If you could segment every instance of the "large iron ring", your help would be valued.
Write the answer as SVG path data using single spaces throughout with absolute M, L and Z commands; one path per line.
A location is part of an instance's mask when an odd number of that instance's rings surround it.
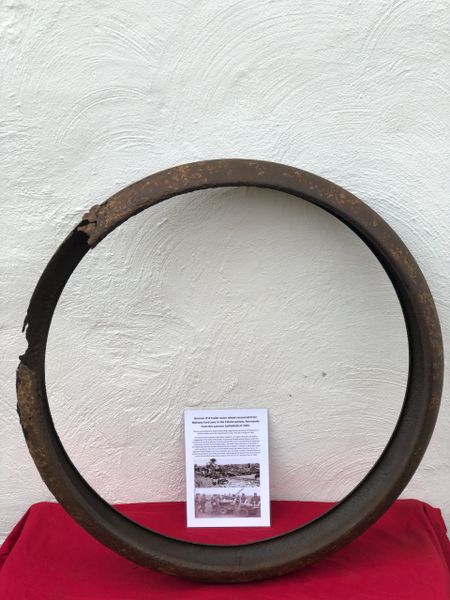
M 127 187 L 102 204 L 92 208 L 62 243 L 46 267 L 33 293 L 25 321 L 28 347 L 20 362 L 17 375 L 18 411 L 29 450 L 45 483 L 67 512 L 89 533 L 112 550 L 141 565 L 167 573 L 210 582 L 241 582 L 262 579 L 284 574 L 313 562 L 353 540 L 379 518 L 399 495 L 416 470 L 430 439 L 438 412 L 443 378 L 443 355 L 440 327 L 433 299 L 423 275 L 409 251 L 391 228 L 371 209 L 353 195 L 334 184 L 317 176 L 291 167 L 269 162 L 231 159 L 199 162 L 176 167 L 152 175 Z M 55 430 L 48 404 L 45 382 L 45 350 L 51 319 L 61 293 L 71 274 L 86 253 L 114 229 L 133 215 L 166 199 L 197 190 L 225 186 L 254 186 L 282 191 L 311 202 L 332 214 L 353 230 L 369 247 L 381 263 L 395 288 L 405 317 L 410 353 L 408 384 L 401 413 L 391 438 L 379 459 L 364 479 L 336 506 L 312 522 L 277 537 L 248 544 L 231 546 L 198 544 L 174 539 L 145 528 L 116 511 L 94 491 L 82 477 L 69 458 Z

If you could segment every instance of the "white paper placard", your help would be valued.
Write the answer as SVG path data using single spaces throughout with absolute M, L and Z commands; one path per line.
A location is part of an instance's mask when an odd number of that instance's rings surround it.
M 214 410 L 185 410 L 185 421 L 186 481 L 187 521 L 188 527 L 233 527 L 270 526 L 270 502 L 268 446 L 268 409 L 216 409 Z

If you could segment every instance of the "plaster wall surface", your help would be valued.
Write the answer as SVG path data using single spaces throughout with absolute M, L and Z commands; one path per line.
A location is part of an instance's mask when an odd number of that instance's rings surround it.
M 446 342 L 450 335 L 449 271 L 450 163 L 450 14 L 448 1 L 260 1 L 67 1 L 5 0 L 0 3 L 1 168 L 2 174 L 0 325 L 3 357 L 0 373 L 0 536 L 4 536 L 31 503 L 51 498 L 29 457 L 15 411 L 15 368 L 26 343 L 20 329 L 34 285 L 55 248 L 87 210 L 130 183 L 160 169 L 195 160 L 229 157 L 254 158 L 283 162 L 322 175 L 355 193 L 391 224 L 417 258 L 434 294 Z M 47 369 L 49 399 L 58 431 L 73 461 L 89 482 L 109 501 L 174 500 L 184 499 L 182 412 L 185 407 L 269 407 L 270 416 L 271 487 L 274 499 L 339 500 L 364 476 L 390 437 L 405 393 L 408 357 L 405 328 L 393 288 L 373 256 L 350 230 L 319 209 L 283 194 L 252 189 L 225 189 L 192 194 L 165 202 L 125 223 L 86 257 L 63 293 L 50 333 Z M 418 472 L 403 494 L 439 505 L 450 520 L 450 415 L 447 374 L 441 414 L 431 443 Z

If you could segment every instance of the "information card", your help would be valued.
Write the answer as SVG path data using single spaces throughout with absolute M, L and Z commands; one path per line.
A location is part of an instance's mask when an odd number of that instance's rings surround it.
M 187 504 L 187 527 L 205 527 L 270 526 L 269 464 L 268 459 L 268 409 L 231 409 L 229 410 L 185 410 L 185 433 Z

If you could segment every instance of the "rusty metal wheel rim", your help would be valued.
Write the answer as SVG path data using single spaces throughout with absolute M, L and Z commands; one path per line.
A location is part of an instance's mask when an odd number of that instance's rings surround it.
M 18 411 L 29 450 L 45 483 L 67 512 L 87 531 L 106 546 L 138 564 L 167 573 L 210 582 L 244 582 L 278 576 L 316 561 L 354 539 L 376 521 L 399 495 L 417 468 L 431 436 L 438 413 L 443 378 L 443 353 L 439 322 L 432 297 L 424 277 L 411 254 L 396 234 L 373 210 L 347 191 L 324 179 L 296 168 L 270 162 L 229 159 L 193 163 L 172 168 L 152 175 L 124 189 L 99 206 L 94 206 L 63 242 L 47 265 L 33 293 L 25 320 L 28 347 L 20 362 L 17 373 Z M 346 224 L 367 244 L 385 269 L 396 291 L 405 317 L 410 355 L 408 382 L 403 406 L 393 434 L 382 454 L 365 478 L 336 506 L 315 520 L 280 536 L 244 545 L 227 546 L 192 543 L 171 538 L 148 529 L 130 520 L 107 504 L 84 480 L 70 460 L 55 430 L 48 404 L 45 383 L 45 356 L 47 337 L 54 310 L 64 286 L 83 256 L 111 231 L 132 216 L 151 206 L 169 198 L 196 190 L 229 186 L 253 186 L 283 191 L 319 206 Z

